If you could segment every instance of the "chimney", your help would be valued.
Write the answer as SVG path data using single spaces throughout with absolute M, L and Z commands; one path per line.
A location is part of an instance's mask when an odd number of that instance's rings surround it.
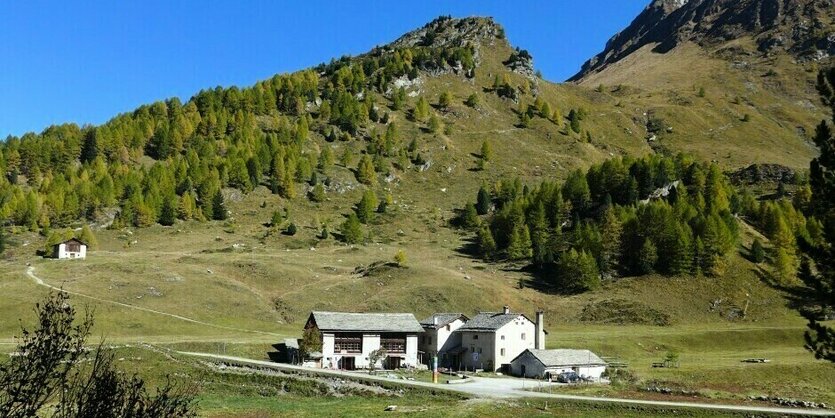
M 435 325 L 439 324 L 438 323 L 438 317 L 435 315 L 433 315 L 434 326 Z
M 510 309 L 509 306 L 504 306 L 503 309 L 503 314 L 508 314 L 510 313 Z
M 535 348 L 541 350 L 545 349 L 545 344 L 544 321 L 544 312 L 540 310 L 536 312 L 536 321 L 535 325 L 536 327 L 535 344 Z

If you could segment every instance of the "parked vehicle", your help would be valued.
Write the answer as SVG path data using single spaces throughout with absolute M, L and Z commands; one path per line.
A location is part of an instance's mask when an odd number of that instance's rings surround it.
M 582 381 L 582 378 L 575 372 L 565 372 L 558 375 L 557 381 L 561 383 L 577 383 Z

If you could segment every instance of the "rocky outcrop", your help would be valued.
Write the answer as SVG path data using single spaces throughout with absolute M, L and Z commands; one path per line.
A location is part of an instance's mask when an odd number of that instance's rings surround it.
M 504 39 L 504 29 L 489 17 L 472 17 L 458 19 L 444 16 L 435 19 L 419 29 L 406 33 L 388 46 L 394 48 L 401 48 L 419 46 L 444 47 L 462 47 L 468 44 L 475 44 L 484 43 L 491 44 L 499 39 Z
M 794 182 L 796 176 L 796 172 L 790 168 L 779 164 L 753 164 L 745 168 L 736 171 L 729 174 L 730 181 L 736 185 L 749 185 L 785 183 L 790 183 Z
M 611 38 L 602 52 L 585 63 L 579 73 L 572 77 L 572 81 L 580 80 L 586 76 L 600 71 L 647 45 L 653 45 L 653 52 L 667 53 L 686 40 L 706 46 L 718 44 L 746 36 L 754 38 L 761 53 L 785 51 L 802 60 L 823 60 L 835 55 L 835 0 L 654 0 L 626 29 Z

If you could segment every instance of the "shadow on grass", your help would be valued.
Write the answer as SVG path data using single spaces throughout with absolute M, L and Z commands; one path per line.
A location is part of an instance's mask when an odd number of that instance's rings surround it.
M 825 318 L 813 289 L 801 284 L 788 284 L 782 283 L 773 276 L 774 275 L 759 264 L 752 271 L 760 280 L 761 282 L 775 290 L 780 291 L 786 301 L 786 306 L 797 311 L 804 317 L 815 317 L 820 320 Z

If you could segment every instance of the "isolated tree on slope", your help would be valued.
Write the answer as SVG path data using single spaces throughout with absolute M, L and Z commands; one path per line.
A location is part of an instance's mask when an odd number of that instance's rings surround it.
M 824 121 L 818 126 L 814 140 L 820 151 L 820 156 L 810 163 L 810 183 L 812 191 L 811 205 L 816 217 L 824 223 L 824 242 L 814 248 L 809 248 L 800 270 L 800 277 L 812 291 L 815 303 L 824 311 L 835 309 L 835 244 L 835 137 L 829 124 Z M 809 312 L 805 315 L 809 321 L 806 337 L 806 347 L 814 353 L 817 358 L 824 359 L 835 362 L 835 329 L 821 322 L 820 312 Z M 818 86 L 823 102 L 835 111 L 835 68 L 819 73 Z M 814 264 L 815 270 L 809 267 Z

